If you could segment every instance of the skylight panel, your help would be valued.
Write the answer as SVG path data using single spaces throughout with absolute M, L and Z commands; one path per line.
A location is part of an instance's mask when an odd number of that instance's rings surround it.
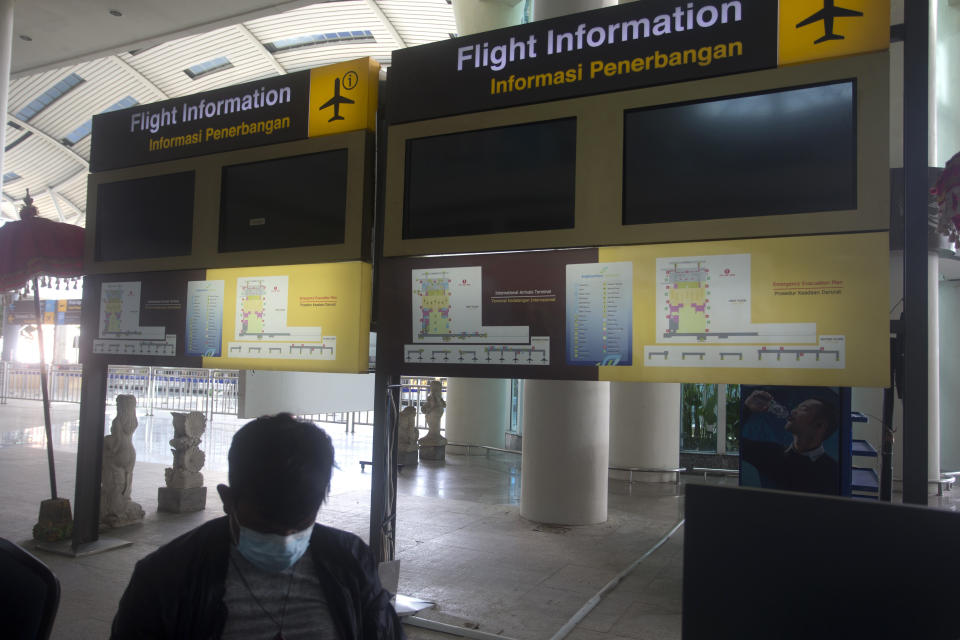
M 43 93 L 15 114 L 17 118 L 25 122 L 30 120 L 48 106 L 84 81 L 85 80 L 76 73 L 72 73 Z
M 184 70 L 185 74 L 192 79 L 196 78 L 233 67 L 233 65 L 226 56 L 221 56 L 216 58 L 200 63 L 191 66 Z
M 371 30 L 352 30 L 350 31 L 332 32 L 328 33 L 297 36 L 283 38 L 263 44 L 265 48 L 272 53 L 305 47 L 341 43 L 376 42 Z
M 92 129 L 92 119 L 91 118 L 66 135 L 61 141 L 65 146 L 72 146 L 90 134 Z M 103 110 L 102 113 L 110 112 L 130 107 L 139 104 L 132 96 L 128 96 Z
M 3 184 L 8 184 L 17 180 L 21 179 L 20 175 L 12 171 L 3 174 L 2 180 Z

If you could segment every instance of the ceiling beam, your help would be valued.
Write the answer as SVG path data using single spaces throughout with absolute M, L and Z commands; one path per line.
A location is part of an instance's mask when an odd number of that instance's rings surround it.
M 109 58 L 121 71 L 131 76 L 145 87 L 150 93 L 154 94 L 154 101 L 168 99 L 170 96 L 163 91 L 139 71 L 117 55 L 114 55 Z
M 365 0 L 367 5 L 388 31 L 393 39 L 395 40 L 398 48 L 406 48 L 407 45 L 391 21 L 379 5 L 376 0 Z
M 258 52 L 261 57 L 268 62 L 273 69 L 280 75 L 285 75 L 287 71 L 274 56 L 266 49 L 261 41 L 243 24 L 237 24 L 235 27 L 239 33 L 251 43 Z
M 68 208 L 72 209 L 76 216 L 75 220 L 78 222 L 81 218 L 85 218 L 85 212 L 81 209 L 69 199 L 57 191 L 55 187 L 48 187 L 46 191 L 51 197 L 58 212 L 61 216 L 62 221 L 66 221 L 64 216 L 60 212 L 60 203 L 65 204 Z
M 82 165 L 84 169 L 89 170 L 89 161 L 82 156 L 48 134 L 11 114 L 8 113 L 7 117 L 9 121 L 14 123 L 24 129 L 30 131 L 35 135 Z
M 50 196 L 58 215 L 60 222 L 66 222 L 65 217 L 58 201 L 57 195 L 55 191 L 48 187 L 47 192 Z

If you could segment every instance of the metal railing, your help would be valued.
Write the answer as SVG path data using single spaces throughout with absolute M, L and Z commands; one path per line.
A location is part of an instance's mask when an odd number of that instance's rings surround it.
M 154 410 L 201 411 L 210 418 L 214 415 L 237 415 L 239 371 L 232 370 L 110 365 L 107 376 L 107 404 L 115 404 L 116 396 L 123 394 L 137 397 L 139 406 L 143 407 L 148 415 L 152 415 Z M 0 404 L 9 399 L 41 400 L 40 365 L 2 362 L 0 366 Z M 50 365 L 48 369 L 49 395 L 53 402 L 80 403 L 83 365 Z
M 113 406 L 117 395 L 125 394 L 137 397 L 139 406 L 150 416 L 155 411 L 201 411 L 211 419 L 215 415 L 237 416 L 238 408 L 238 392 L 239 374 L 237 370 L 109 365 L 107 377 L 107 403 Z M 0 404 L 5 404 L 7 399 L 41 400 L 40 379 L 40 364 L 0 362 Z M 61 365 L 48 366 L 50 400 L 55 402 L 80 403 L 83 365 Z M 429 394 L 429 385 L 420 383 L 419 379 L 404 379 L 401 395 L 401 406 L 413 406 L 417 408 L 417 427 L 426 429 L 425 418 L 420 409 Z M 374 411 L 367 410 L 344 413 L 310 414 L 301 417 L 315 421 L 344 424 L 351 433 L 356 425 L 373 426 Z
M 0 404 L 6 404 L 8 396 L 8 381 L 9 377 L 8 373 L 11 363 L 3 361 L 0 361 Z
M 42 400 L 42 395 L 40 381 L 40 366 L 36 364 L 27 364 L 6 362 L 3 371 L 3 381 L 2 385 L 4 398 L 18 398 L 34 400 Z
M 152 414 L 154 410 L 187 412 L 196 411 L 204 413 L 211 419 L 213 415 L 237 415 L 238 399 L 238 384 L 239 372 L 235 370 L 162 367 L 149 367 L 147 374 L 147 388 L 146 406 L 148 414 Z
M 417 412 L 416 419 L 416 425 L 418 429 L 427 429 L 426 421 L 426 417 L 422 410 L 430 392 L 430 387 L 425 379 L 411 378 L 401 378 L 401 383 L 399 399 L 400 403 L 399 410 L 401 410 L 408 406 L 412 406 L 416 408 Z M 446 396 L 446 378 L 442 379 L 442 394 L 445 399 Z M 441 432 L 445 432 L 445 414 L 441 419 Z

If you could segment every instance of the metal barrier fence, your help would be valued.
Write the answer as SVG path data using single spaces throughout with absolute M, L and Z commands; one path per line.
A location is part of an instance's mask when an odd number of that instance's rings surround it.
M 82 365 L 51 365 L 49 373 L 49 395 L 51 401 L 76 403 L 80 403 L 82 376 Z
M 137 367 L 112 365 L 108 367 L 106 396 L 108 404 L 115 405 L 116 395 L 132 395 L 138 398 L 138 405 L 143 405 L 149 394 L 150 367 Z
M 121 366 L 112 365 L 108 368 L 107 383 L 107 403 L 114 404 L 117 395 L 125 394 L 137 397 L 139 405 L 151 416 L 154 410 L 197 411 L 205 413 L 210 419 L 214 415 L 236 415 L 238 403 L 238 371 L 232 370 L 187 369 L 181 368 Z M 41 400 L 40 365 L 2 362 L 0 366 L 0 403 L 6 403 L 7 398 L 31 400 Z M 51 365 L 48 370 L 48 388 L 50 400 L 56 402 L 80 403 L 83 365 Z
M 107 388 L 107 403 L 113 405 L 117 395 L 125 394 L 137 397 L 139 405 L 151 416 L 155 410 L 168 411 L 201 411 L 211 419 L 213 415 L 237 416 L 238 407 L 238 390 L 239 370 L 110 365 L 108 369 Z M 0 404 L 5 404 L 7 399 L 41 400 L 40 377 L 40 365 L 0 362 Z M 81 365 L 51 365 L 48 371 L 50 400 L 56 402 L 79 403 L 83 369 Z M 426 424 L 421 408 L 429 394 L 429 386 L 418 379 L 404 378 L 400 397 L 401 407 L 412 406 L 417 408 L 417 426 L 425 430 Z M 369 410 L 346 413 L 311 414 L 300 417 L 320 422 L 344 424 L 347 430 L 352 432 L 355 425 L 373 426 L 374 411 Z
M 5 403 L 7 398 L 42 400 L 39 364 L 28 364 L 4 362 L 0 364 L 0 403 Z M 82 365 L 53 365 L 48 367 L 48 393 L 51 401 L 79 403 L 82 377 Z
M 11 367 L 11 363 L 3 361 L 0 361 L 0 405 L 7 403 L 7 399 L 9 396 L 9 380 L 10 376 L 9 371 Z
M 213 415 L 237 415 L 238 399 L 238 384 L 239 372 L 235 370 L 152 367 L 147 372 L 147 392 L 146 405 L 148 414 L 152 414 L 154 410 L 190 412 L 197 411 L 204 413 L 211 419 Z
M 6 398 L 19 398 L 35 400 L 42 400 L 40 381 L 40 370 L 39 365 L 34 365 L 15 363 L 4 363 L 4 389 Z

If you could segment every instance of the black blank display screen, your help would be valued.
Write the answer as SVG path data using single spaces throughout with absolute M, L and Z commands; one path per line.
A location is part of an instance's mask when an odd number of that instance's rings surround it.
M 833 83 L 766 93 L 628 111 L 625 115 L 624 144 L 623 224 L 713 219 L 856 209 L 857 173 L 855 105 L 855 80 Z
M 98 261 L 146 258 L 157 258 L 190 255 L 192 247 L 195 175 L 192 171 L 100 184 L 97 191 L 95 254 Z
M 574 228 L 574 193 L 576 154 L 576 118 L 556 120 L 407 140 L 405 171 L 406 176 L 403 224 L 403 237 L 408 239 Z
M 339 244 L 344 243 L 347 192 L 348 152 L 345 148 L 323 152 L 228 166 L 222 168 L 220 226 L 220 252 L 286 248 L 304 246 Z

